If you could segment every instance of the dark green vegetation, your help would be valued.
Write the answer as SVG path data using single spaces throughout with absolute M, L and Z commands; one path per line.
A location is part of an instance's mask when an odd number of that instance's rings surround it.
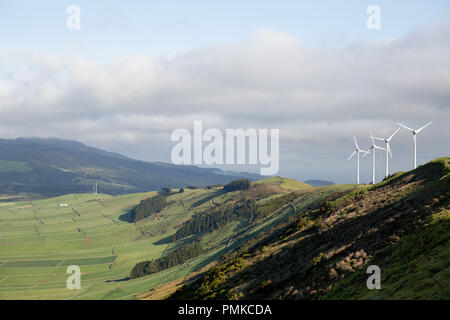
M 14 140 L 0 139 L 0 195 L 8 195 L 27 194 L 29 198 L 46 197 L 74 193 L 81 193 L 92 192 L 92 185 L 98 182 L 98 191 L 113 195 L 158 190 L 165 187 L 175 188 L 187 185 L 200 186 L 205 186 L 213 184 L 224 184 L 244 176 L 253 180 L 261 178 L 260 176 L 246 173 L 226 174 L 217 169 L 208 169 L 191 166 L 181 166 L 158 162 L 152 163 L 135 160 L 116 153 L 108 152 L 87 146 L 79 142 L 55 139 L 27 138 L 20 138 Z
M 227 192 L 229 192 L 241 190 L 248 190 L 250 187 L 250 181 L 247 179 L 240 179 L 232 181 L 231 182 L 227 184 L 222 188 Z
M 199 255 L 204 251 L 200 243 L 198 242 L 193 242 L 185 245 L 179 248 L 160 258 L 148 261 L 145 261 L 137 263 L 130 273 L 130 278 L 133 279 L 154 273 L 164 270 L 183 263 L 186 261 Z
M 131 214 L 134 222 L 144 219 L 153 214 L 161 211 L 167 204 L 166 197 L 159 194 L 152 197 L 141 201 L 140 203 L 131 210 Z
M 217 207 L 210 208 L 204 212 L 194 214 L 192 218 L 185 222 L 183 224 L 172 237 L 172 241 L 177 241 L 190 235 L 202 233 L 206 231 L 211 232 L 221 228 L 231 222 L 238 219 L 240 217 L 254 215 L 255 207 L 254 201 L 247 199 L 237 203 L 221 205 Z
M 282 221 L 249 240 L 237 251 L 228 253 L 219 264 L 213 267 L 202 276 L 173 293 L 171 299 L 446 299 L 450 299 L 450 173 L 449 158 L 440 158 L 409 172 L 397 173 L 377 185 L 321 196 L 307 206 L 299 205 L 318 194 L 299 195 L 293 205 L 295 212 L 290 219 Z M 368 290 L 366 286 L 367 275 L 366 270 L 369 265 L 378 265 L 381 269 L 381 290 Z
M 245 218 L 250 226 L 266 218 L 271 214 L 283 208 L 287 205 L 292 204 L 292 210 L 295 211 L 295 206 L 291 203 L 298 197 L 297 193 L 292 192 L 273 198 L 266 199 L 258 204 L 253 197 L 245 197 L 236 202 L 234 201 L 226 202 L 220 205 L 210 208 L 206 211 L 194 214 L 191 219 L 183 223 L 183 224 L 172 237 L 172 241 L 177 241 L 191 235 L 200 234 L 206 232 L 213 232 L 240 218 Z

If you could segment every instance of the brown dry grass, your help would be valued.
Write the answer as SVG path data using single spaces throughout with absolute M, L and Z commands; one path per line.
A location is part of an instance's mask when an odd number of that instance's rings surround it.
M 206 271 L 215 266 L 218 262 L 212 262 L 199 270 L 189 274 L 188 276 L 164 284 L 156 287 L 148 291 L 138 294 L 134 298 L 137 300 L 163 300 L 172 294 L 178 289 L 184 285 L 189 284 L 196 280 L 203 275 Z

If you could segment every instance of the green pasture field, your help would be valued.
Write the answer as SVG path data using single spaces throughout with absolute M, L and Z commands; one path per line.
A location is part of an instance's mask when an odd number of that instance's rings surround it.
M 137 262 L 161 257 L 165 253 L 182 244 L 183 239 L 176 243 L 170 243 L 169 239 L 180 225 L 195 213 L 227 200 L 237 192 L 223 193 L 217 188 L 199 188 L 197 189 L 185 189 L 185 193 L 175 193 L 167 198 L 169 204 L 163 211 L 135 224 L 130 219 L 129 210 L 143 199 L 153 196 L 157 192 L 139 193 L 116 196 L 88 194 L 71 194 L 43 200 L 8 202 L 0 202 L 0 299 L 132 299 L 136 294 L 184 276 L 219 258 L 228 250 L 239 247 L 241 243 L 253 235 L 268 228 L 291 214 L 290 209 L 284 208 L 248 230 L 247 220 L 242 218 L 212 233 L 203 235 L 202 243 L 209 250 L 197 258 L 189 260 L 183 264 L 151 275 L 131 280 L 128 278 L 130 271 Z M 275 177 L 259 183 L 278 183 L 285 192 L 296 190 L 304 191 L 308 194 L 298 207 L 304 208 L 315 198 L 331 193 L 339 188 L 348 189 L 352 185 L 321 188 L 314 188 L 296 181 Z M 71 290 L 66 288 L 66 281 L 69 276 L 65 271 L 68 265 L 78 265 L 81 269 L 81 290 Z

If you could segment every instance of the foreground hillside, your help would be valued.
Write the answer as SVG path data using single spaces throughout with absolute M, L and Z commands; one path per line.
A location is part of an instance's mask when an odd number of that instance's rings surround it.
M 195 278 L 171 295 L 172 299 L 390 299 L 450 299 L 450 175 L 449 158 L 441 158 L 409 172 L 399 173 L 374 186 L 367 186 L 360 190 L 346 194 L 331 201 L 324 201 L 319 209 L 305 207 L 295 213 L 295 221 L 285 221 L 259 235 L 251 245 L 245 246 L 236 254 L 229 254 L 226 260 L 210 269 L 202 276 Z M 370 265 L 378 265 L 381 269 L 381 290 L 368 290 L 366 286 L 366 268 Z
M 297 181 L 275 177 L 251 183 L 250 190 L 225 192 L 222 186 L 213 186 L 206 188 L 186 188 L 181 192 L 175 188 L 165 194 L 166 201 L 163 209 L 138 221 L 132 216 L 133 208 L 143 200 L 156 196 L 158 192 L 139 193 L 116 196 L 88 194 L 71 194 L 49 199 L 32 201 L 0 202 L 0 299 L 132 299 L 136 294 L 185 277 L 206 267 L 215 261 L 249 243 L 259 235 L 290 219 L 297 211 L 305 209 L 309 206 L 318 206 L 322 199 L 336 197 L 344 192 L 356 189 L 353 185 L 314 188 Z M 199 232 L 179 233 L 179 239 L 173 239 L 178 230 L 192 222 L 194 214 L 207 214 L 238 205 L 245 199 L 252 199 L 253 209 L 250 216 L 247 211 L 223 221 L 216 227 Z M 192 242 L 200 243 L 204 251 L 198 256 L 155 273 L 131 279 L 130 274 L 137 263 L 171 256 Z M 66 289 L 66 268 L 70 265 L 78 265 L 82 271 L 80 291 Z M 294 197 L 298 203 L 295 208 L 291 204 Z
M 217 169 L 209 169 L 192 166 L 181 166 L 158 162 L 154 163 L 136 160 L 117 154 L 90 147 L 78 142 L 58 139 L 23 138 L 12 140 L 0 139 L 0 195 L 16 196 L 21 194 L 27 198 L 46 197 L 62 195 L 74 192 L 79 193 L 91 192 L 93 184 L 98 183 L 98 190 L 104 193 L 115 195 L 128 193 L 145 192 L 151 190 L 156 190 L 166 187 L 201 186 L 227 183 L 240 177 L 245 177 L 258 180 L 261 176 L 245 173 L 225 173 Z

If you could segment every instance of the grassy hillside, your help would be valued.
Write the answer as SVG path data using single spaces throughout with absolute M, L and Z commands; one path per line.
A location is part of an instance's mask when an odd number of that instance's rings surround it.
M 71 194 L 49 199 L 32 201 L 0 202 L 0 299 L 132 299 L 136 294 L 184 277 L 218 259 L 228 252 L 234 251 L 260 234 L 289 219 L 296 211 L 306 207 L 321 198 L 353 187 L 348 186 L 325 190 L 318 189 L 287 179 L 279 178 L 255 184 L 248 190 L 225 193 L 220 186 L 207 188 L 185 189 L 183 193 L 175 193 L 167 197 L 167 205 L 160 211 L 134 224 L 130 211 L 142 200 L 156 195 L 156 192 L 128 194 L 119 196 L 84 194 Z M 194 235 L 175 242 L 171 241 L 173 235 L 180 226 L 194 214 L 210 208 L 240 201 L 244 197 L 250 197 L 261 204 L 294 191 L 305 200 L 295 209 L 287 206 L 267 212 L 264 217 L 250 225 L 248 216 L 242 216 L 217 230 Z M 192 240 L 199 240 L 205 249 L 205 253 L 182 264 L 154 274 L 131 280 L 127 277 L 137 262 L 163 257 Z M 67 290 L 66 285 L 66 267 L 72 264 L 79 265 L 82 273 L 80 290 Z
M 375 186 L 363 186 L 351 192 L 343 190 L 341 195 L 333 199 L 320 193 L 337 186 L 322 187 L 297 199 L 298 207 L 295 218 L 278 224 L 262 233 L 236 254 L 231 254 L 221 263 L 211 268 L 202 276 L 177 290 L 171 299 L 450 299 L 450 228 L 450 175 L 449 158 L 441 158 L 419 167 L 415 170 L 396 174 Z M 381 269 L 381 290 L 368 290 L 366 286 L 368 265 L 378 265 Z M 320 208 L 301 205 L 315 197 L 323 203 Z

